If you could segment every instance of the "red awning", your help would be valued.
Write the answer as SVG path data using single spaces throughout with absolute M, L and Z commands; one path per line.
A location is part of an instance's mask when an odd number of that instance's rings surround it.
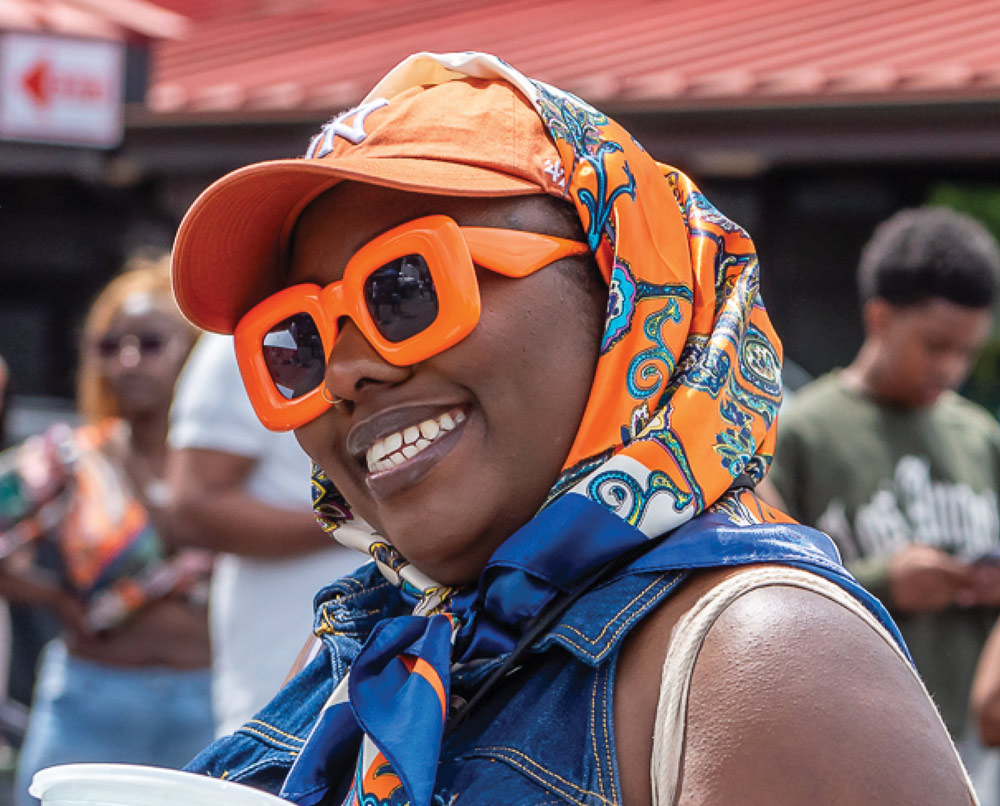
M 187 31 L 187 21 L 182 15 L 145 0 L 1 0 L 0 5 L 0 30 L 33 31 L 109 39 L 128 39 L 137 38 L 152 39 L 178 37 Z
M 996 0 L 710 0 L 653 0 L 612 3 L 602 0 L 441 0 L 336 3 L 305 0 L 159 0 L 160 4 L 196 18 L 186 37 L 156 45 L 149 103 L 153 111 L 166 114 L 235 113 L 240 117 L 258 117 L 290 110 L 333 110 L 353 103 L 402 57 L 419 50 L 482 50 L 495 53 L 525 72 L 611 108 L 767 105 L 997 97 L 1000 93 L 1000 2 Z

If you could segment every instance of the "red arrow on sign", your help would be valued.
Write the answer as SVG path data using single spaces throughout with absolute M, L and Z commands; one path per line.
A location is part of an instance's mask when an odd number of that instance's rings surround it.
M 41 105 L 46 105 L 50 102 L 49 77 L 50 63 L 44 61 L 40 61 L 23 75 L 22 82 L 24 89 Z

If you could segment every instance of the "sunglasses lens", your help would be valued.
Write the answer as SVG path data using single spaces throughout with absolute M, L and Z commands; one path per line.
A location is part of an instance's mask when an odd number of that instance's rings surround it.
M 287 318 L 270 329 L 263 338 L 262 347 L 263 356 L 273 382 L 281 395 L 290 400 L 300 397 L 318 387 L 324 379 L 326 364 L 321 336 L 312 317 L 304 312 Z
M 163 350 L 166 345 L 167 340 L 159 334 L 149 333 L 138 335 L 138 346 L 140 353 L 145 356 L 152 356 L 157 355 Z
M 432 276 L 425 259 L 420 254 L 411 254 L 391 261 L 369 275 L 365 282 L 364 294 L 369 314 L 383 337 L 394 343 L 403 341 L 423 331 L 433 323 L 438 313 L 438 300 Z
M 119 340 L 109 337 L 100 339 L 96 344 L 96 350 L 99 357 L 103 359 L 109 359 L 115 357 L 119 354 Z
M 102 359 L 111 359 L 118 358 L 123 350 L 138 351 L 139 357 L 146 358 L 158 356 L 167 345 L 168 338 L 158 333 L 142 333 L 138 334 L 126 334 L 122 336 L 106 336 L 97 341 L 95 346 L 97 355 Z

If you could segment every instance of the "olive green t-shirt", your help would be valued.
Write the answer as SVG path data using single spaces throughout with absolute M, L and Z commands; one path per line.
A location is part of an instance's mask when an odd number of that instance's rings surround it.
M 1000 543 L 997 494 L 1000 477 L 1000 426 L 986 410 L 950 392 L 929 408 L 905 409 L 888 406 L 846 387 L 837 370 L 806 385 L 780 414 L 775 460 L 769 478 L 783 497 L 792 517 L 831 534 L 847 566 L 864 585 L 887 605 L 900 627 L 919 670 L 941 710 L 947 726 L 956 737 L 964 730 L 971 682 L 978 656 L 997 614 L 996 610 L 955 608 L 936 614 L 907 615 L 895 611 L 888 595 L 886 567 L 890 556 L 909 543 L 927 544 L 969 560 L 996 549 Z

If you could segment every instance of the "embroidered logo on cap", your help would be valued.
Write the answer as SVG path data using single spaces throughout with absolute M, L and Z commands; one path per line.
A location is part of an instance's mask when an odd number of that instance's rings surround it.
M 335 139 L 339 135 L 356 146 L 365 140 L 368 135 L 364 128 L 364 123 L 368 115 L 378 109 L 388 105 L 388 101 L 383 98 L 377 98 L 342 113 L 323 125 L 321 131 L 313 137 L 305 154 L 305 158 L 321 158 L 333 152 Z

